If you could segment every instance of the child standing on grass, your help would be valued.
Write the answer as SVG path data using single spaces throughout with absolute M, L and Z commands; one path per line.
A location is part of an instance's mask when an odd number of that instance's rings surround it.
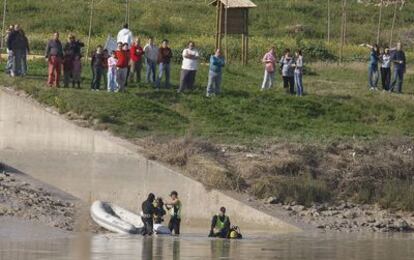
M 265 67 L 264 77 L 261 89 L 262 91 L 264 90 L 272 87 L 274 82 L 275 70 L 276 56 L 275 51 L 275 47 L 271 47 L 269 51 L 265 54 L 262 60 L 263 63 Z
M 370 45 L 368 44 L 363 44 L 360 46 L 370 48 L 369 64 L 368 71 L 368 85 L 371 91 L 372 90 L 377 90 L 377 86 L 379 78 L 378 68 L 379 58 L 380 57 L 379 48 L 377 44 Z
M 72 54 L 70 50 L 68 49 L 67 48 L 64 52 L 63 64 L 64 80 L 64 88 L 66 88 L 68 87 L 72 77 L 73 61 Z
M 297 91 L 297 96 L 302 96 L 303 94 L 303 83 L 302 79 L 303 75 L 303 59 L 302 52 L 301 50 L 297 50 L 295 53 L 296 61 L 294 75 L 295 83 Z
M 91 65 L 93 76 L 93 78 L 91 86 L 91 90 L 94 91 L 99 91 L 102 77 L 104 69 L 103 64 L 104 62 L 103 49 L 101 45 L 99 45 L 96 50 L 92 57 Z
M 78 89 L 82 88 L 80 87 L 81 77 L 82 66 L 81 61 L 81 55 L 76 53 L 73 59 L 72 70 L 72 87 L 75 88 L 75 85 Z
M 107 86 L 108 92 L 115 92 L 117 89 L 117 83 L 116 79 L 117 69 L 117 62 L 118 62 L 115 51 L 112 51 L 111 56 L 110 58 L 109 56 L 107 63 L 108 67 L 108 71 L 107 75 L 108 81 L 107 79 L 108 84 Z

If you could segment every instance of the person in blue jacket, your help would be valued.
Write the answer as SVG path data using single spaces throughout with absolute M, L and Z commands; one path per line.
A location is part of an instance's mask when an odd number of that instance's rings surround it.
M 221 91 L 222 71 L 222 69 L 225 65 L 225 60 L 220 49 L 217 49 L 214 55 L 211 55 L 210 60 L 209 72 L 209 76 L 207 88 L 207 97 L 210 97 L 214 95 L 219 95 Z

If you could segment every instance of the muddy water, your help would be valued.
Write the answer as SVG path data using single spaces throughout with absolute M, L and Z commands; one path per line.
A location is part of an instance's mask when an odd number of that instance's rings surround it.
M 240 241 L 230 241 L 204 238 L 204 236 L 187 234 L 179 238 L 167 237 L 161 237 L 145 238 L 138 236 L 98 235 L 94 236 L 84 235 L 79 235 L 72 237 L 46 239 L 7 241 L 0 240 L 0 259 L 41 259 L 48 260 L 79 259 L 86 260 L 91 259 L 101 260 L 153 259 L 319 259 L 335 259 L 344 260 L 357 259 L 396 260 L 413 259 L 414 251 L 414 235 L 389 235 L 379 234 L 375 235 L 347 234 L 281 235 L 270 238 L 250 237 Z

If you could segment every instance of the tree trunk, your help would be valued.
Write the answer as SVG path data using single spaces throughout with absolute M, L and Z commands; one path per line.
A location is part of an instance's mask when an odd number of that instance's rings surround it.
M 346 39 L 346 12 L 347 0 L 343 0 L 342 12 L 341 27 L 341 33 L 340 50 L 340 62 L 342 62 L 343 58 L 343 50 Z

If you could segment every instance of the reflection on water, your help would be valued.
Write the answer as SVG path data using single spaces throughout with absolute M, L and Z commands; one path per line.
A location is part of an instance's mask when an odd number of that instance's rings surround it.
M 107 260 L 146 259 L 150 260 L 165 259 L 306 259 L 337 259 L 341 260 L 358 259 L 396 260 L 413 259 L 414 253 L 414 235 L 410 234 L 384 235 L 362 234 L 314 234 L 286 235 L 265 239 L 248 238 L 244 240 L 234 241 L 211 239 L 195 235 L 188 235 L 180 238 L 172 237 L 157 237 L 123 236 L 108 234 L 109 235 L 84 236 L 80 235 L 72 238 L 46 239 L 31 241 L 10 241 L 0 240 L 0 259 L 30 259 L 61 260 L 66 259 L 89 260 Z

